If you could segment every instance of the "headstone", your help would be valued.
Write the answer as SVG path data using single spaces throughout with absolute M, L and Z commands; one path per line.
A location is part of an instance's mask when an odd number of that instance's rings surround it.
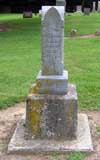
M 100 1 L 98 1 L 98 7 L 97 11 L 100 12 Z
M 84 15 L 90 15 L 90 8 L 84 8 Z
M 66 0 L 56 0 L 56 6 L 64 6 L 65 10 L 66 8 Z
M 61 18 L 59 15 L 59 12 L 56 12 L 54 8 L 52 8 L 49 13 L 48 11 L 47 14 L 42 16 L 43 27 L 42 32 L 42 49 L 43 47 L 42 54 L 42 74 L 45 75 L 62 75 L 63 73 L 63 54 L 64 42 L 63 38 L 64 34 L 64 22 L 63 11 L 62 14 L 60 9 Z M 49 22 L 48 20 L 49 18 Z
M 36 153 L 34 154 L 57 152 L 62 153 L 69 151 L 87 151 L 87 150 L 91 151 L 93 150 L 91 141 L 89 128 L 88 123 L 87 116 L 83 114 L 79 115 L 78 114 L 77 94 L 75 85 L 72 84 L 68 85 L 68 74 L 66 70 L 64 70 L 64 64 L 63 66 L 64 60 L 64 7 L 56 7 L 46 6 L 42 8 L 41 16 L 42 18 L 42 66 L 40 71 L 37 77 L 36 83 L 31 87 L 30 92 L 27 98 L 26 105 L 26 116 L 22 118 L 22 120 L 18 123 L 17 128 L 8 147 L 8 152 L 13 153 Z
M 72 85 L 69 86 L 67 80 L 68 82 L 68 76 L 67 71 L 65 71 L 63 66 L 64 56 L 64 12 L 63 7 L 58 8 L 56 7 L 43 7 L 42 14 L 42 64 L 42 68 L 37 77 L 37 82 L 36 86 L 33 86 L 31 93 L 35 94 L 34 93 L 34 88 L 38 88 L 37 90 L 38 94 L 45 95 L 47 96 L 43 98 L 39 95 L 36 100 L 35 96 L 34 94 L 34 99 L 30 99 L 30 97 L 29 97 L 27 105 L 27 121 L 26 119 L 27 129 L 30 125 L 30 130 L 34 130 L 32 122 L 31 124 L 31 119 L 32 117 L 29 119 L 30 112 L 36 113 L 37 107 L 32 104 L 36 103 L 34 104 L 40 104 L 41 108 L 42 108 L 40 112 L 41 113 L 40 117 L 40 127 L 37 122 L 34 126 L 39 129 L 38 130 L 42 138 L 65 139 L 71 139 L 76 137 L 77 125 L 77 99 L 75 87 Z M 72 95 L 68 95 L 73 89 L 73 97 L 72 99 Z M 34 111 L 30 110 L 31 107 L 34 107 Z M 29 105 L 30 101 L 31 101 L 32 106 Z M 38 135 L 38 131 L 36 135 L 37 137 Z
M 96 2 L 93 2 L 93 7 L 92 12 L 95 12 L 96 10 Z
M 82 11 L 82 6 L 81 5 L 77 5 L 76 7 L 76 11 L 77 13 L 81 13 Z
M 23 18 L 32 18 L 32 11 L 24 11 L 23 14 Z

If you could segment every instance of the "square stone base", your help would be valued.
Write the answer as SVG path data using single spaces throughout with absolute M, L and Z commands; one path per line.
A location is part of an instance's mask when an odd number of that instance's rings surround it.
M 88 119 L 86 114 L 78 114 L 78 126 L 77 135 L 77 139 L 69 141 L 60 141 L 41 139 L 26 139 L 25 136 L 26 133 L 24 123 L 25 125 L 25 119 L 24 117 L 18 122 L 17 127 L 10 142 L 8 146 L 8 153 L 13 153 L 23 154 L 27 153 L 27 154 L 31 153 L 36 154 L 42 153 L 45 154 L 56 153 L 54 152 L 60 153 L 73 152 L 71 151 L 82 152 L 89 152 L 93 151 L 93 149 L 91 137 L 89 126 Z
M 61 139 L 66 140 L 72 139 L 72 137 L 76 137 L 77 123 L 77 115 L 78 111 L 77 102 L 77 94 L 75 85 L 71 84 L 68 84 L 68 91 L 66 95 L 55 95 L 37 94 L 29 94 L 27 98 L 26 107 L 26 126 L 31 133 L 33 135 L 42 139 L 46 139 L 46 138 L 50 139 L 61 140 Z

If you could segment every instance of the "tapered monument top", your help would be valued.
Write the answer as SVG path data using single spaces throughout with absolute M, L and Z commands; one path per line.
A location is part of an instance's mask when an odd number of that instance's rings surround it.
M 52 9 L 57 11 L 59 14 L 63 22 L 64 20 L 64 7 L 62 6 L 42 6 L 41 15 L 42 13 L 42 21 L 43 21 L 45 16 L 49 10 L 52 10 Z M 51 12 L 52 11 L 50 11 L 50 12 Z
M 55 7 L 45 6 L 43 7 L 42 8 L 42 75 L 62 75 L 63 73 L 63 67 L 64 43 L 64 7 Z

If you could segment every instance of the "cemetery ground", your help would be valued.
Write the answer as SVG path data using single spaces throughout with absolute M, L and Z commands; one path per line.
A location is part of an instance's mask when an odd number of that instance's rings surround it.
M 41 21 L 39 16 L 34 16 L 33 19 L 23 19 L 21 15 L 0 15 L 0 78 L 0 109 L 4 109 L 0 111 L 0 160 L 14 160 L 18 159 L 25 160 L 31 159 L 42 160 L 48 159 L 53 160 L 99 160 L 100 158 L 100 110 L 100 37 L 98 36 L 91 37 L 90 35 L 94 35 L 96 31 L 100 31 L 100 14 L 95 13 L 89 16 L 85 16 L 77 14 L 72 15 L 66 17 L 65 24 L 65 42 L 64 40 L 65 48 L 65 68 L 69 73 L 69 83 L 75 83 L 77 87 L 79 102 L 79 110 L 88 113 L 89 120 L 90 124 L 95 152 L 88 155 L 79 153 L 75 153 L 68 155 L 57 155 L 57 154 L 50 156 L 20 156 L 6 155 L 6 151 L 8 142 L 19 118 L 25 111 L 25 103 L 20 103 L 16 105 L 5 110 L 8 106 L 12 106 L 16 103 L 23 101 L 25 101 L 29 89 L 32 83 L 34 83 L 38 72 L 41 66 Z M 77 37 L 71 38 L 70 33 L 72 29 L 77 29 Z M 88 35 L 87 38 L 82 39 L 81 36 Z

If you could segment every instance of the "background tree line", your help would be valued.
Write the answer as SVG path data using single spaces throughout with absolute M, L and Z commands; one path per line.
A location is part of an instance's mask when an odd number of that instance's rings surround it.
M 15 12 L 19 13 L 24 11 L 22 10 L 32 10 L 34 12 L 38 12 L 39 10 L 40 8 L 41 10 L 41 6 L 46 5 L 56 5 L 56 0 L 19 0 L 21 1 L 17 0 L 0 0 L 0 12 L 8 12 L 8 11 L 13 13 Z M 87 7 L 91 8 L 92 11 L 92 7 L 93 1 L 97 2 L 96 3 L 96 7 L 97 9 L 97 4 L 98 0 L 71 0 L 66 0 L 66 11 L 70 12 L 74 12 L 76 9 L 76 5 L 82 5 L 82 8 Z

